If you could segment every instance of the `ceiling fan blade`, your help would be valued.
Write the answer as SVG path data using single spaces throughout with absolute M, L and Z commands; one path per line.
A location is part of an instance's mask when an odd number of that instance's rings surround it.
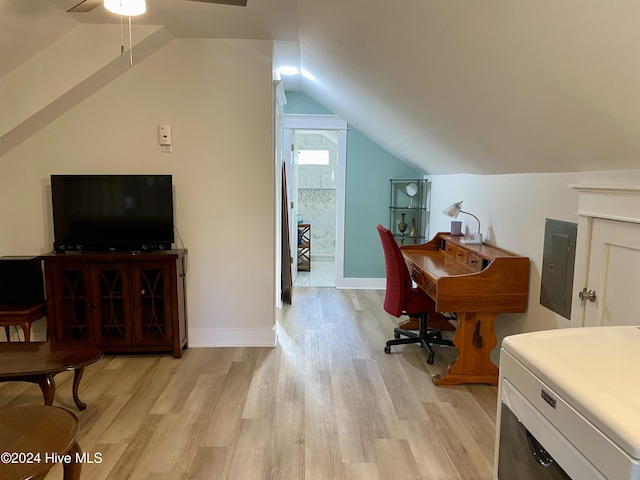
M 104 0 L 83 0 L 68 10 L 66 11 L 69 12 L 75 13 L 82 12 L 88 12 L 94 9 L 102 4 Z
M 247 0 L 188 0 L 190 1 L 194 1 L 206 3 L 219 4 L 231 5 L 238 6 L 246 6 L 247 4 Z

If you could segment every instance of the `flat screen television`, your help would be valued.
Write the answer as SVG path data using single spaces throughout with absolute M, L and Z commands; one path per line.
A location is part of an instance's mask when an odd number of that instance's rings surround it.
M 152 175 L 51 175 L 51 185 L 54 233 L 54 250 L 59 251 L 81 250 L 86 251 L 145 251 L 171 249 L 174 237 L 172 175 L 154 174 Z

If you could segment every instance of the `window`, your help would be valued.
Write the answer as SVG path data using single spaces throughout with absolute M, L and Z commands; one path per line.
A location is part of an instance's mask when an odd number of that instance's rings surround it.
M 329 165 L 329 150 L 299 150 L 298 155 L 298 165 Z

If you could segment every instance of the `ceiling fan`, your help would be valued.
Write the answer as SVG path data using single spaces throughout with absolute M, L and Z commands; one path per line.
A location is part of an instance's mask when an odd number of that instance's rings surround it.
M 77 12 L 88 12 L 103 4 L 103 0 L 83 0 L 68 10 L 67 12 L 79 13 Z M 190 1 L 194 1 L 206 3 L 219 4 L 231 5 L 238 6 L 247 6 L 247 0 L 188 0 Z

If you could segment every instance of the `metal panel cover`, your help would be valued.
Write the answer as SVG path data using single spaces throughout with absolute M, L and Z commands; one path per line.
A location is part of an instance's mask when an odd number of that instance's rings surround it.
M 545 230 L 540 300 L 540 304 L 570 320 L 571 309 L 577 230 L 577 224 L 549 219 L 545 219 Z

